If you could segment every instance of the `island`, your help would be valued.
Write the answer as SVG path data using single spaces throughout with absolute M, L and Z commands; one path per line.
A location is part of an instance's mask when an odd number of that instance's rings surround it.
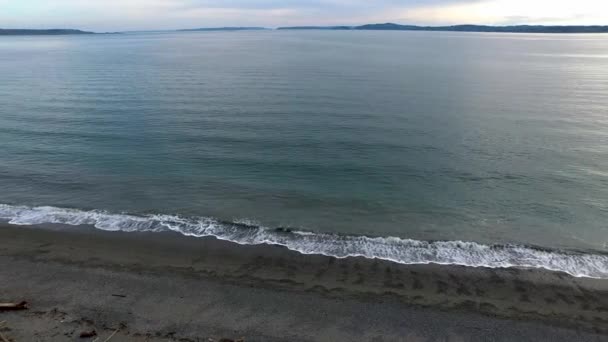
M 278 30 L 351 30 L 355 28 L 351 26 L 294 26 L 292 27 L 280 27 L 276 29 Z
M 0 35 L 77 35 L 92 34 L 96 34 L 93 32 L 91 32 L 74 29 L 0 29 Z
M 267 30 L 267 28 L 261 27 L 217 27 L 213 28 L 201 28 L 187 29 L 183 29 L 177 30 L 182 32 L 195 31 L 239 31 L 260 30 Z
M 602 26 L 598 25 L 590 26 L 554 26 L 532 25 L 497 26 L 475 25 L 432 26 L 403 25 L 392 23 L 385 23 L 383 24 L 369 24 L 358 26 L 329 26 L 325 27 L 313 26 L 285 27 L 279 27 L 278 30 L 384 30 L 407 31 L 440 31 L 463 32 L 485 32 L 508 33 L 608 33 L 608 26 Z

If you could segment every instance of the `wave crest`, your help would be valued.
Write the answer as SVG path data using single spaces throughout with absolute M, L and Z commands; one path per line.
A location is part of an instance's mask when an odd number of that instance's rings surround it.
M 133 232 L 151 232 L 172 231 L 195 237 L 213 236 L 220 239 L 248 245 L 267 244 L 281 245 L 304 254 L 319 254 L 341 258 L 357 256 L 361 257 L 382 259 L 404 264 L 447 264 L 476 267 L 505 268 L 512 267 L 539 268 L 564 272 L 576 277 L 604 278 L 608 280 L 608 256 L 604 255 L 542 250 L 526 246 L 510 245 L 485 245 L 473 242 L 453 241 L 423 241 L 391 237 L 371 237 L 279 230 L 240 223 L 222 222 L 208 217 L 187 218 L 171 215 L 144 215 L 116 214 L 97 210 L 87 211 L 47 206 L 33 207 L 0 204 L 0 218 L 16 225 L 32 225 L 49 223 L 71 225 L 90 225 L 102 230 Z

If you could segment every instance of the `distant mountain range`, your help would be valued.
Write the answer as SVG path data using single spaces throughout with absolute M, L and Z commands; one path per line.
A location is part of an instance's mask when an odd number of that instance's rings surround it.
M 0 29 L 0 36 L 3 35 L 69 35 L 95 34 L 92 32 L 90 32 L 72 29 L 45 29 L 41 30 L 33 29 Z
M 426 26 L 404 25 L 389 23 L 383 24 L 370 24 L 358 26 L 310 26 L 288 27 L 280 27 L 279 30 L 385 30 L 408 31 L 441 31 L 464 32 L 491 32 L 514 33 L 608 33 L 608 26 L 554 26 L 532 25 L 498 26 L 472 25 L 436 26 Z
M 261 27 L 219 27 L 215 28 L 203 28 L 185 29 L 177 30 L 180 31 L 237 31 L 258 30 L 267 30 L 267 28 Z

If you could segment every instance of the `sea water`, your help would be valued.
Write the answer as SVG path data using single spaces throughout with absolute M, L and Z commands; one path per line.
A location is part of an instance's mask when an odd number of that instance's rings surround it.
M 92 225 L 105 230 L 146 231 L 172 230 L 195 237 L 211 235 L 241 243 L 276 243 L 298 251 L 339 256 L 359 255 L 410 263 L 438 263 L 496 267 L 542 267 L 581 276 L 608 277 L 608 35 L 557 35 L 424 32 L 306 31 L 135 33 L 84 36 L 0 37 L 0 219 L 17 224 L 60 223 L 73 226 Z

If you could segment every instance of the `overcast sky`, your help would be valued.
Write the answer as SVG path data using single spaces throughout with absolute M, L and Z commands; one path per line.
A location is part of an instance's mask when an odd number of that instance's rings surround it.
M 440 25 L 465 23 L 502 25 L 509 24 L 608 24 L 608 0 L 282 0 L 62 0 L 0 0 L 0 28 L 76 28 L 98 31 L 168 29 L 227 26 L 261 26 L 270 27 L 300 25 L 353 25 L 369 23 L 394 22 L 408 24 Z

